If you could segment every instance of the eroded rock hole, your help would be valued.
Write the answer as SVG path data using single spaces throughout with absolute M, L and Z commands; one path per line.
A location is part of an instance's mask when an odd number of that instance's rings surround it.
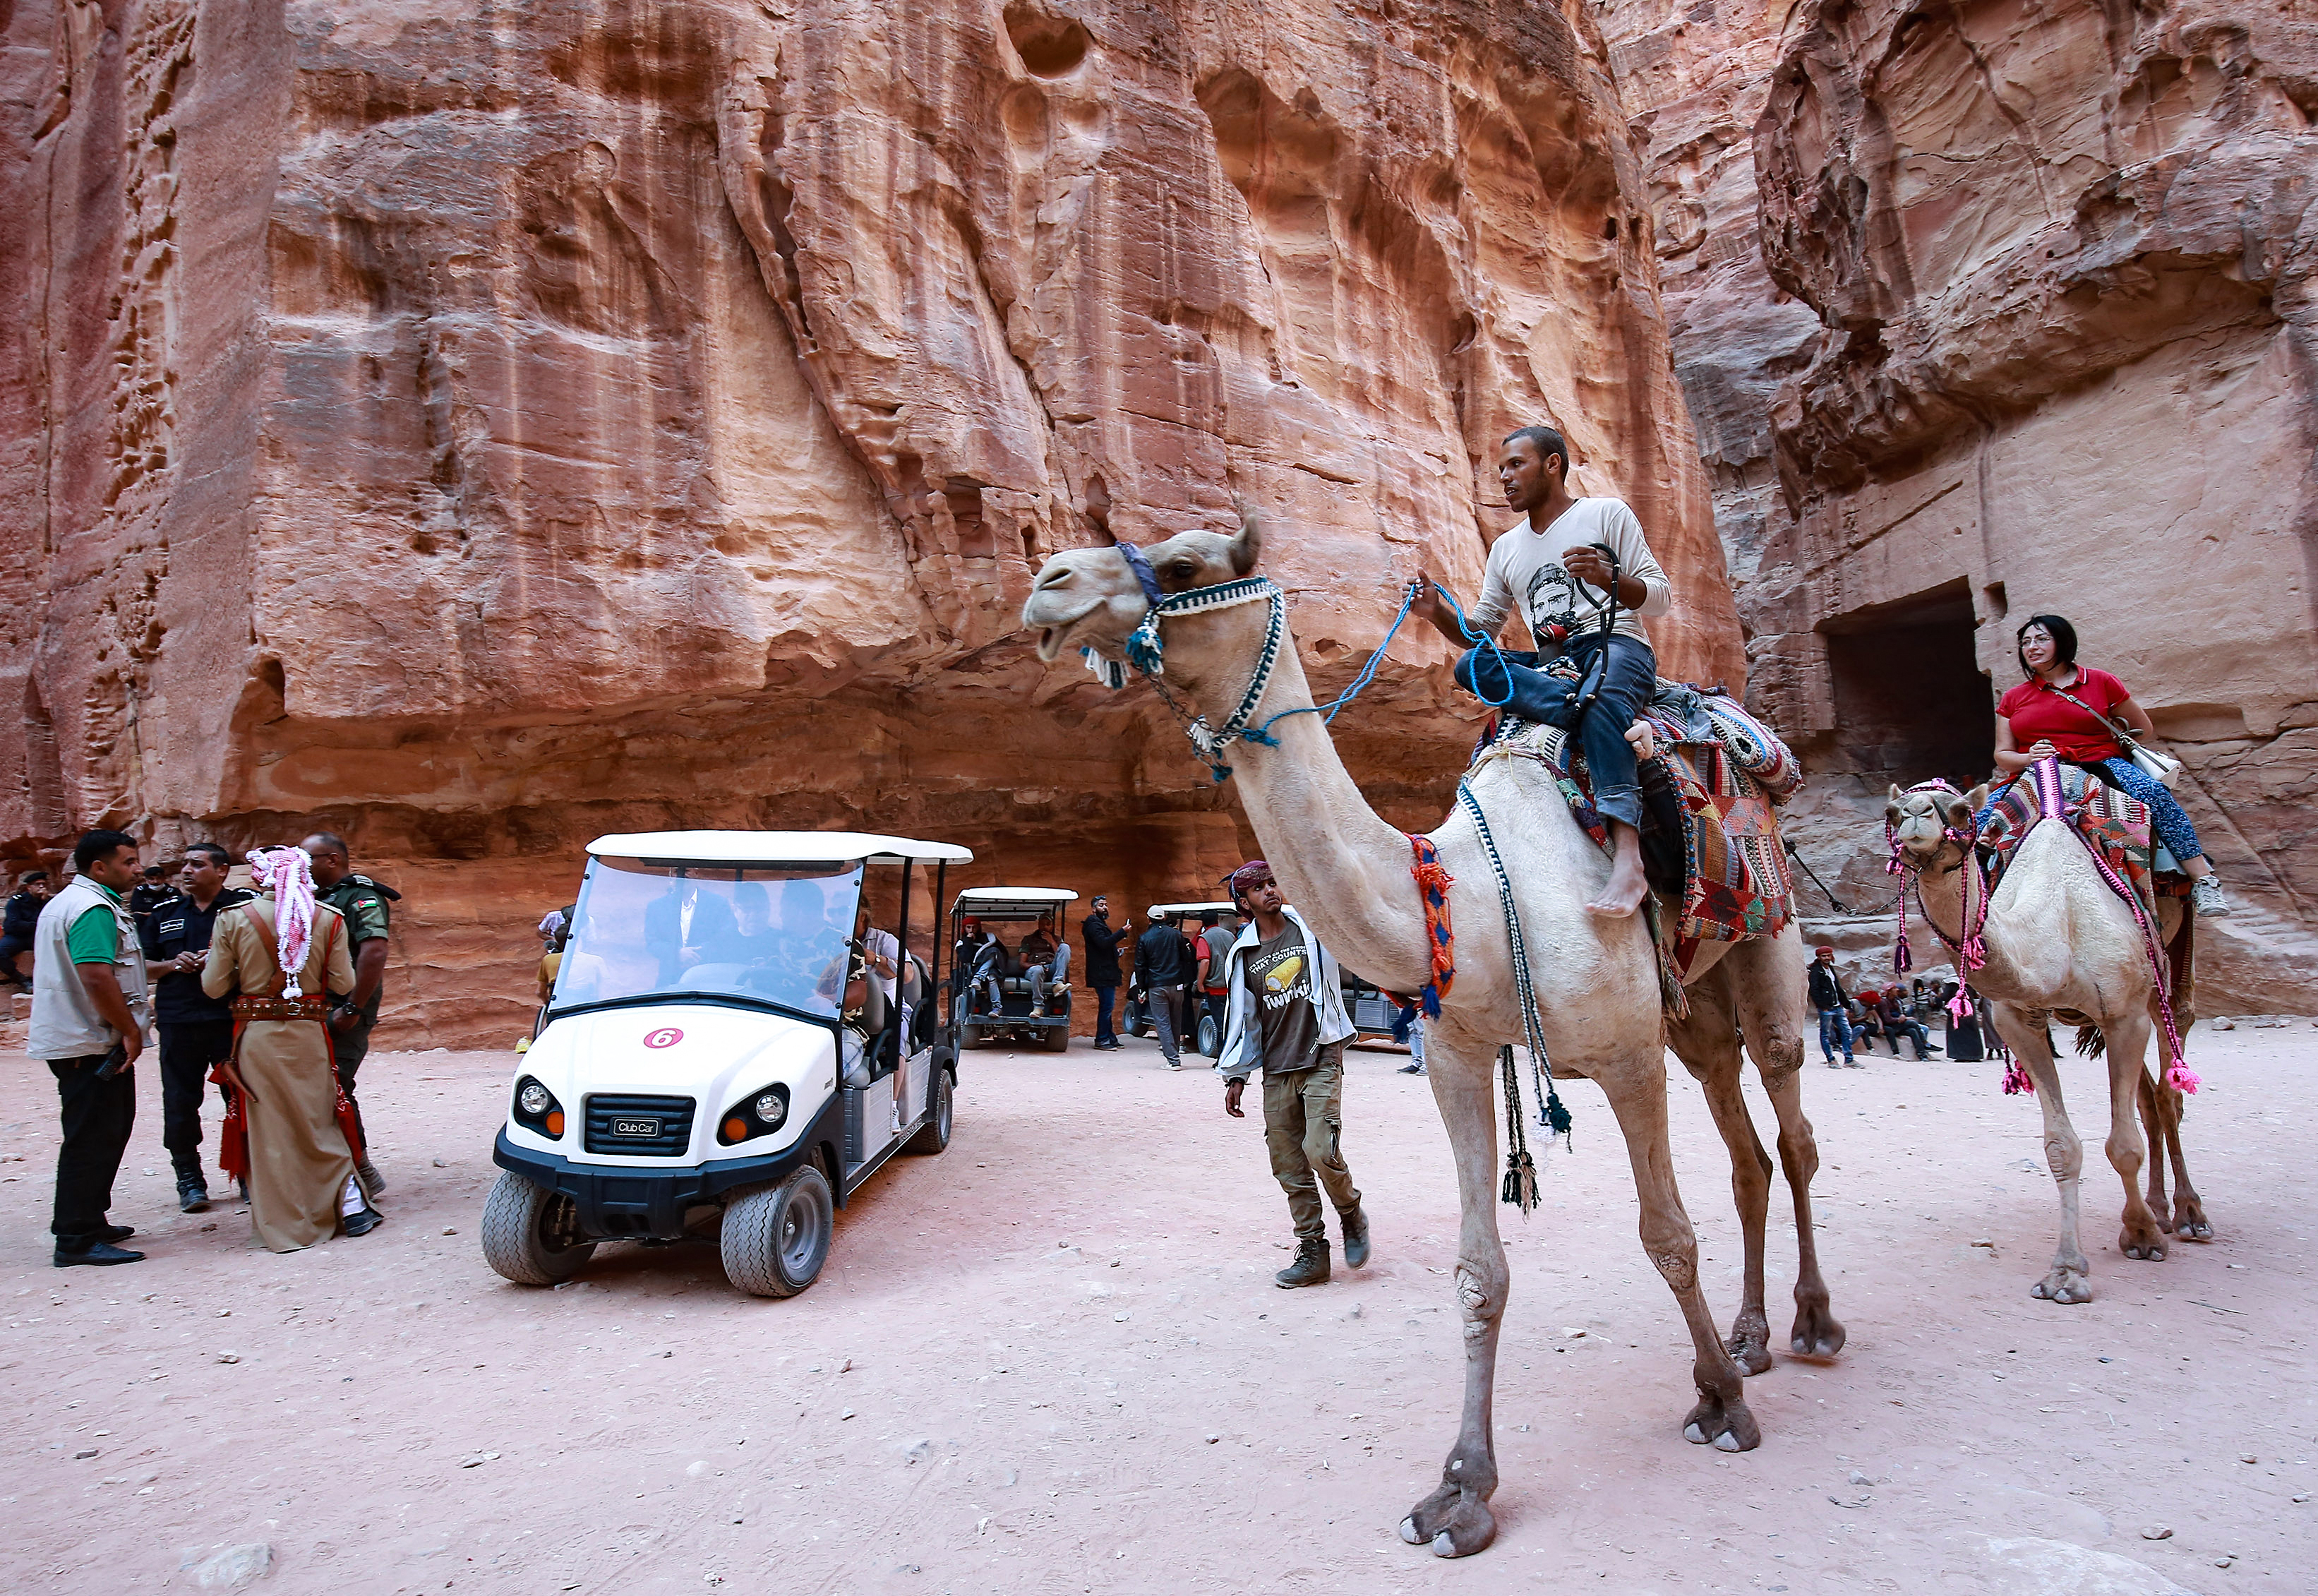
M 1066 76 L 1081 67 L 1093 43 L 1086 28 L 1075 19 L 1054 15 L 1027 4 L 1016 4 L 1008 6 L 1004 18 L 1008 34 L 1027 69 L 1037 76 L 1052 79 Z

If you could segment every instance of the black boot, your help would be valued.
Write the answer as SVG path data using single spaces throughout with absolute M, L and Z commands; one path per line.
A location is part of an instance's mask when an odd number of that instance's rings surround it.
M 1353 1210 L 1339 1215 L 1343 1238 L 1344 1255 L 1348 1267 L 1357 1269 L 1365 1266 L 1370 1257 L 1370 1232 L 1363 1207 L 1356 1206 Z
M 208 1211 L 211 1201 L 202 1175 L 196 1173 L 180 1176 L 177 1182 L 177 1189 L 182 1213 L 197 1213 Z
M 1275 1283 L 1283 1289 L 1325 1284 L 1330 1278 L 1330 1245 L 1323 1237 L 1302 1240 L 1295 1262 L 1275 1275 Z

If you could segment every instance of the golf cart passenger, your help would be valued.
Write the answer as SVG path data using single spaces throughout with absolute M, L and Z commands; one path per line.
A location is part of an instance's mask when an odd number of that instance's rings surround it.
M 732 910 L 721 894 L 702 892 L 700 883 L 682 876 L 671 880 L 668 892 L 645 906 L 644 934 L 646 947 L 660 965 L 660 984 L 667 990 L 678 987 L 684 973 L 704 961 L 705 947 L 734 930 Z
M 1005 979 L 1020 975 L 1022 967 L 1019 955 L 1008 953 L 993 928 L 984 928 L 981 941 L 970 951 L 970 986 L 982 1000 L 980 1011 L 991 1014 L 1002 1013 L 1002 982 Z
M 1043 1017 L 1047 1014 L 1047 995 L 1049 984 L 1066 985 L 1069 967 L 1069 945 L 1057 944 L 1051 933 L 1053 915 L 1042 914 L 1036 927 L 1024 937 L 1019 949 L 1019 964 L 1029 982 L 1033 1016 Z

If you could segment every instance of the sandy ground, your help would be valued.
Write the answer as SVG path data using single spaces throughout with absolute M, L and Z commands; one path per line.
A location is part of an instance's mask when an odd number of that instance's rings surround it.
M 364 1072 L 390 1223 L 369 1237 L 278 1258 L 253 1249 L 243 1215 L 176 1215 L 150 1072 L 116 1211 L 153 1256 L 121 1270 L 52 1269 L 44 1236 L 56 1118 L 44 1068 L 0 1054 L 0 1305 L 4 1310 L 6 1589 L 107 1592 L 190 1588 L 217 1548 L 265 1542 L 281 1592 L 1400 1592 L 1531 1590 L 2148 1593 L 2310 1591 L 2318 1511 L 2312 1348 L 2316 1030 L 2197 1035 L 2190 1152 L 2219 1240 L 2143 1265 L 2116 1252 L 2116 1187 L 2104 1164 L 2085 1187 L 2097 1301 L 2062 1308 L 2026 1295 L 2051 1253 L 2057 1210 L 2030 1101 L 1999 1095 L 1996 1068 L 1893 1062 L 1806 1079 L 1822 1143 L 1822 1249 L 1849 1349 L 1830 1367 L 1784 1358 L 1748 1386 L 1765 1441 L 1742 1457 L 1684 1443 L 1689 1355 L 1669 1296 L 1638 1249 L 1629 1169 L 1598 1092 L 1576 1085 L 1577 1150 L 1544 1160 L 1545 1207 L 1525 1223 L 1505 1211 L 1514 1275 L 1498 1385 L 1501 1538 L 1488 1553 L 1451 1565 L 1394 1535 L 1451 1442 L 1462 1367 L 1449 1278 L 1457 1216 L 1444 1138 L 1426 1088 L 1386 1054 L 1352 1054 L 1346 1146 L 1375 1219 L 1376 1261 L 1317 1290 L 1275 1290 L 1289 1230 L 1254 1119 L 1227 1121 L 1206 1071 L 1164 1072 L 1148 1042 L 1112 1055 L 970 1054 L 947 1155 L 896 1161 L 841 1216 L 826 1274 L 788 1303 L 738 1296 L 708 1246 L 606 1248 L 581 1282 L 548 1292 L 504 1284 L 481 1263 L 475 1238 L 510 1055 L 380 1054 Z M 1696 1091 L 1673 1071 L 1676 1163 L 1702 1234 L 1711 1305 L 1726 1323 L 1737 1303 L 1738 1252 L 1722 1153 Z M 1783 1338 L 1792 1234 L 1774 1202 L 1773 1327 Z M 2068 1076 L 2079 1102 L 2099 1102 L 2089 1065 Z

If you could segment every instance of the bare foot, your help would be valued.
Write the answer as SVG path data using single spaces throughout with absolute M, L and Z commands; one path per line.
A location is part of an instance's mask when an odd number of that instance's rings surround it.
M 1648 887 L 1638 856 L 1631 863 L 1622 856 L 1613 867 L 1613 876 L 1601 894 L 1586 904 L 1587 912 L 1606 918 L 1625 918 L 1636 913 Z

